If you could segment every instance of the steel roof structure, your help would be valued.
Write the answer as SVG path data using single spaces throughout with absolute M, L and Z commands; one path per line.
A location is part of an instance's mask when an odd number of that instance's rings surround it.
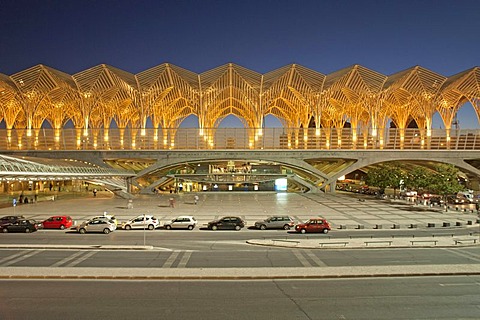
M 301 128 L 312 127 L 318 129 L 341 130 L 348 121 L 352 129 L 370 131 L 373 136 L 380 135 L 390 120 L 400 131 L 406 128 L 414 120 L 424 135 L 430 136 L 433 115 L 438 112 L 443 121 L 447 136 L 452 127 L 456 113 L 465 102 L 469 101 L 480 118 L 480 67 L 474 67 L 449 77 L 444 76 L 420 66 L 416 66 L 388 76 L 359 65 L 354 65 L 327 75 L 296 64 L 291 64 L 265 74 L 261 74 L 232 63 L 198 74 L 168 63 L 165 63 L 137 74 L 133 74 L 104 64 L 70 75 L 43 65 L 37 65 L 9 76 L 0 73 L 0 121 L 4 121 L 6 129 L 40 130 L 46 123 L 59 133 L 69 121 L 80 132 L 84 130 L 103 130 L 106 137 L 113 121 L 118 128 L 129 128 L 133 136 L 137 131 L 146 129 L 149 120 L 155 130 L 164 130 L 165 141 L 175 135 L 175 130 L 188 115 L 197 115 L 201 134 L 210 139 L 223 118 L 232 114 L 238 117 L 247 129 L 255 130 L 264 127 L 264 117 L 270 114 L 278 118 L 285 128 L 293 128 L 291 134 L 301 135 Z
M 19 180 L 37 181 L 54 180 L 72 180 L 76 179 L 83 180 L 106 179 L 122 178 L 136 176 L 132 171 L 104 168 L 78 161 L 65 159 L 65 160 L 54 159 L 28 158 L 24 157 L 20 158 L 2 155 L 0 155 L 0 181 Z

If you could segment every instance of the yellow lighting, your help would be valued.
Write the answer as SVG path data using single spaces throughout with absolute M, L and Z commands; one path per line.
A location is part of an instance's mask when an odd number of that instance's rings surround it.
M 32 130 L 29 128 L 27 131 L 27 136 L 30 137 L 32 136 Z
M 264 135 L 263 134 L 263 130 L 261 129 L 259 129 L 258 134 L 260 136 Z
M 141 136 L 145 136 L 146 134 L 146 130 L 147 129 L 143 128 L 141 130 Z
M 258 141 L 258 136 L 255 136 L 254 139 L 256 141 Z
M 315 130 L 315 134 L 316 136 L 320 136 L 320 129 L 318 128 Z

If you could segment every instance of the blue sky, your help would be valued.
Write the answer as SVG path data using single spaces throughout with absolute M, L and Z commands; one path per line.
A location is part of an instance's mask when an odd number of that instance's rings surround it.
M 215 1 L 211 0 L 193 1 L 96 1 L 0 0 L 0 73 L 10 75 L 37 64 L 43 64 L 73 74 L 99 64 L 105 63 L 133 73 L 137 73 L 162 63 L 168 62 L 199 73 L 229 62 L 233 62 L 261 73 L 265 73 L 291 63 L 297 63 L 326 74 L 354 64 L 359 64 L 387 75 L 418 65 L 446 76 L 455 74 L 480 64 L 479 18 L 480 4 L 478 0 L 438 1 L 351 1 L 269 0 Z M 479 128 L 478 122 L 471 106 L 465 106 L 459 115 L 460 128 Z

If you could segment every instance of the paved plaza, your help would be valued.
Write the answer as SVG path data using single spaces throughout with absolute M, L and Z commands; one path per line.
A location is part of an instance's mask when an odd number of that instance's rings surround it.
M 0 215 L 20 214 L 38 220 L 42 220 L 52 215 L 63 214 L 71 215 L 77 224 L 93 216 L 107 212 L 116 216 L 119 223 L 141 214 L 152 214 L 161 220 L 162 225 L 166 221 L 180 215 L 194 215 L 201 227 L 209 221 L 225 215 L 237 215 L 246 220 L 248 226 L 252 226 L 257 221 L 272 215 L 290 215 L 297 221 L 304 221 L 312 217 L 324 217 L 329 221 L 334 229 L 352 229 L 363 228 L 367 229 L 412 228 L 428 228 L 426 227 L 444 228 L 444 224 L 450 227 L 465 227 L 474 226 L 479 218 L 475 209 L 462 207 L 451 208 L 446 212 L 440 207 L 431 207 L 402 200 L 385 200 L 368 197 L 359 198 L 354 194 L 321 194 L 244 192 L 232 193 L 199 193 L 198 205 L 194 203 L 194 193 L 146 195 L 137 196 L 132 202 L 130 209 L 128 200 L 117 198 L 106 192 L 99 192 L 95 198 L 90 194 L 74 198 L 59 194 L 56 201 L 40 201 L 36 203 L 0 208 Z M 170 206 L 170 198 L 174 198 L 174 207 Z

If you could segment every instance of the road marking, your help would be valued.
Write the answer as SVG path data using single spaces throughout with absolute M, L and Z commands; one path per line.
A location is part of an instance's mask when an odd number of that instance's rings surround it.
M 188 250 L 184 252 L 183 256 L 180 261 L 178 265 L 178 268 L 185 268 L 192 254 L 192 251 L 190 250 Z
M 176 259 L 180 252 L 181 251 L 176 250 L 174 251 L 173 251 L 169 257 L 165 262 L 162 267 L 163 268 L 171 268 L 172 265 Z
M 85 253 L 86 252 L 79 251 L 59 261 L 58 261 L 50 266 L 51 267 L 58 267 L 72 260 Z
M 440 283 L 439 285 L 443 287 L 452 286 L 479 286 L 480 284 L 474 283 L 450 283 L 444 284 Z
M 45 250 L 37 250 L 33 251 L 29 251 L 23 255 L 7 262 L 2 265 L 3 266 L 9 266 L 13 264 L 21 261 L 31 257 L 44 251 Z
M 23 255 L 29 253 L 27 252 L 31 252 L 33 250 L 29 250 L 25 251 L 22 251 L 18 253 L 11 255 L 7 257 L 5 257 L 1 259 L 0 260 L 0 265 L 5 262 L 9 260 L 11 260 L 15 258 Z
M 315 255 L 309 250 L 303 250 L 304 253 L 313 261 L 320 267 L 327 267 L 327 265 Z
M 449 249 L 442 249 L 444 250 L 454 254 L 461 257 L 469 259 L 475 261 L 480 262 L 480 259 L 476 254 L 472 253 L 461 252 L 457 250 Z
M 297 250 L 293 250 L 293 253 L 301 263 L 304 267 L 312 267 L 312 266 L 308 260 L 298 251 Z
M 73 261 L 66 265 L 65 267 L 72 267 L 77 265 L 82 262 L 86 260 L 97 253 L 99 251 L 91 251 L 84 254 L 84 255 L 76 260 Z

